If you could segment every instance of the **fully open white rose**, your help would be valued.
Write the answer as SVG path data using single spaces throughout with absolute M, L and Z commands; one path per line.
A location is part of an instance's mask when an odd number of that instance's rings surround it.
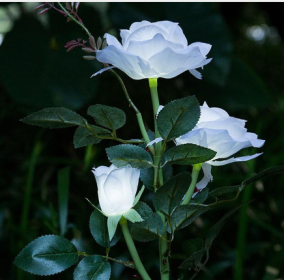
M 98 188 L 98 194 L 100 206 L 103 212 L 108 216 L 112 216 L 126 213 L 128 211 L 132 208 L 137 190 L 140 173 L 139 169 L 132 168 L 130 165 L 124 168 L 117 168 L 113 165 L 109 166 L 111 167 L 101 166 L 92 170 L 92 171 L 95 176 Z
M 198 190 L 203 189 L 212 178 L 211 171 L 212 166 L 219 166 L 235 162 L 246 161 L 257 157 L 262 154 L 260 153 L 249 156 L 237 157 L 235 158 L 231 156 L 244 148 L 251 147 L 255 147 L 259 148 L 262 147 L 265 141 L 257 138 L 256 134 L 248 132 L 245 126 L 246 121 L 238 118 L 230 117 L 227 112 L 219 108 L 209 108 L 205 102 L 202 107 L 200 105 L 201 115 L 199 121 L 194 129 L 186 134 L 176 139 L 176 144 L 183 144 L 190 143 L 209 148 L 217 152 L 216 156 L 202 165 L 202 168 L 204 172 L 204 177 L 196 186 Z
M 136 80 L 148 78 L 172 78 L 188 70 L 196 77 L 201 79 L 201 75 L 196 69 L 208 64 L 211 60 L 205 57 L 211 49 L 211 45 L 197 42 L 189 45 L 186 38 L 178 24 L 168 21 L 162 21 L 153 23 L 146 21 L 136 22 L 131 25 L 129 30 L 121 30 L 120 35 L 122 39 L 122 44 L 113 36 L 105 33 L 104 37 L 109 45 L 96 53 L 97 60 L 103 63 L 111 64 L 126 73 L 127 75 Z M 94 75 L 109 69 L 105 68 Z

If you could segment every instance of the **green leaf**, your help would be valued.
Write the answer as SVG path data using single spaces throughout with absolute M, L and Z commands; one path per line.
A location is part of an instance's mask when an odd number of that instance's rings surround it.
M 239 191 L 241 186 L 239 185 L 235 186 L 224 187 L 218 188 L 210 192 L 209 194 L 215 197 L 220 197 L 220 196 L 235 192 L 238 192 Z
M 206 248 L 204 248 L 194 253 L 182 263 L 179 267 L 179 269 L 189 269 L 196 268 L 201 261 L 203 256 L 206 251 Z
M 166 141 L 168 141 L 178 137 L 190 131 L 194 128 L 198 121 L 200 116 L 200 108 L 197 100 L 195 96 L 191 96 L 173 101 L 166 105 L 165 106 L 158 115 L 157 122 L 158 130 L 162 138 Z
M 123 215 L 117 215 L 113 216 L 108 216 L 107 221 L 107 225 L 109 236 L 109 240 L 112 240 L 114 236 L 117 229 L 117 226 L 122 216 Z
M 184 145 L 179 145 L 172 148 L 168 150 L 165 154 L 165 162 L 172 163 L 170 164 L 189 165 L 196 164 L 205 162 L 213 158 L 216 154 L 216 152 L 210 149 L 193 144 L 182 144 Z
M 200 238 L 194 238 L 196 239 L 191 239 L 187 240 L 182 243 L 182 248 L 186 256 L 189 257 L 196 252 L 204 248 L 204 243 L 202 239 Z
M 140 178 L 144 185 L 151 189 L 153 189 L 154 181 L 154 168 L 152 167 L 147 169 L 142 169 L 140 172 Z M 167 164 L 162 167 L 163 172 L 163 176 L 164 182 L 167 182 L 172 176 L 172 165 L 171 164 Z
M 128 165 L 129 164 L 134 168 L 143 169 L 152 167 L 153 162 L 151 156 L 142 148 L 134 145 L 126 144 L 123 144 L 115 146 L 106 149 L 107 155 L 108 155 L 108 159 L 117 167 L 123 167 Z
M 236 207 L 223 216 L 215 225 L 211 227 L 207 234 L 205 242 L 206 247 L 209 249 L 211 246 L 214 240 L 217 236 L 222 228 L 227 222 L 232 214 L 234 214 L 236 211 L 249 202 L 245 202 Z
M 25 123 L 38 126 L 46 128 L 62 128 L 76 126 L 81 126 L 85 127 L 86 125 L 86 120 L 75 112 L 65 108 L 47 108 L 32 114 L 20 120 Z
M 140 215 L 136 210 L 132 209 L 130 209 L 130 210 L 122 215 L 128 220 L 133 223 L 140 222 L 144 221 Z
M 96 136 L 111 136 L 110 132 L 107 130 L 97 126 L 91 125 L 89 125 L 89 129 L 85 127 L 78 127 L 76 131 L 75 132 L 73 142 L 75 148 L 78 148 L 83 147 L 89 145 L 98 144 L 102 139 Z
M 111 267 L 110 263 L 100 256 L 94 255 L 92 256 L 88 256 L 83 259 L 78 265 L 74 271 L 74 280 L 108 280 L 110 279 L 111 271 Z
M 66 233 L 67 229 L 68 211 L 69 190 L 70 182 L 70 167 L 59 169 L 57 177 L 58 183 L 58 195 L 59 213 L 59 217 L 60 233 L 62 236 Z
M 148 219 L 143 222 L 137 223 L 134 224 L 131 231 L 131 234 L 134 239 L 138 241 L 145 242 L 151 241 L 156 239 L 160 237 L 163 233 L 163 223 L 161 218 L 157 213 L 153 213 Z
M 125 124 L 126 120 L 126 116 L 124 112 L 121 109 L 104 105 L 97 104 L 97 105 L 90 106 L 88 110 L 88 115 L 92 116 L 95 120 L 97 124 L 113 130 L 116 130 L 120 128 Z
M 191 176 L 189 173 L 185 172 L 173 177 L 161 187 L 158 190 L 155 194 L 153 199 L 153 203 L 156 210 L 161 212 L 167 216 L 170 216 L 173 210 L 178 206 L 179 206 L 190 185 L 191 181 Z
M 44 276 L 52 275 L 63 271 L 72 265 L 76 263 L 78 259 L 78 255 L 76 247 L 72 243 L 66 239 L 62 237 L 54 235 L 48 235 L 37 238 L 29 244 L 19 253 L 14 262 L 15 265 L 28 272 L 34 274 Z
M 177 230 L 185 227 L 191 224 L 198 217 L 202 214 L 214 208 L 206 205 L 198 204 L 190 204 L 188 205 L 181 205 L 177 207 L 174 211 L 171 216 L 171 223 L 173 227 L 173 230 Z
M 246 186 L 253 183 L 254 182 L 258 180 L 272 175 L 279 174 L 283 174 L 284 172 L 284 165 L 280 166 L 276 166 L 265 170 L 261 172 L 242 182 L 241 186 L 241 190 L 242 189 Z
M 152 209 L 145 203 L 140 201 L 140 202 L 137 203 L 133 209 L 135 209 L 140 215 L 143 219 L 144 220 L 148 219 L 153 213 Z
M 206 188 L 204 189 L 195 196 L 191 201 L 191 203 L 196 204 L 201 204 L 205 202 L 208 196 L 209 190 L 210 189 Z
M 100 211 L 96 210 L 94 210 L 90 217 L 90 221 L 89 222 L 91 233 L 94 238 L 98 244 L 104 247 L 109 248 L 113 246 L 117 243 L 121 236 L 121 232 L 120 229 L 117 230 L 114 236 L 111 241 L 110 241 L 108 233 L 107 224 L 107 217 L 104 216 Z

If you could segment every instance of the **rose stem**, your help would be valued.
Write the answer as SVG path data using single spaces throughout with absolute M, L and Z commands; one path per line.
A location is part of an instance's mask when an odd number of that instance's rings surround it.
M 197 182 L 198 176 L 202 166 L 202 163 L 198 164 L 194 164 L 193 166 L 192 173 L 192 180 L 188 190 L 182 203 L 182 205 L 185 205 L 189 203 L 191 199 Z
M 132 238 L 127 224 L 127 221 L 123 216 L 120 221 L 120 223 L 125 240 L 130 253 L 136 268 L 138 271 L 141 277 L 145 280 L 151 280 L 141 261 L 139 256 Z
M 168 252 L 167 231 L 165 220 L 165 216 L 161 213 L 158 212 L 162 219 L 164 227 L 164 230 L 162 236 L 159 240 L 159 250 L 160 266 L 161 280 L 169 280 L 169 275 L 170 269 L 168 257 L 164 255 Z M 161 142 L 155 144 L 155 148 L 156 154 L 154 157 L 154 191 L 156 191 L 158 187 L 163 185 L 163 178 L 162 169 L 160 169 L 160 162 L 162 154 L 161 153 Z M 160 137 L 159 130 L 158 132 L 156 118 L 159 105 L 159 100 L 157 88 L 157 79 L 149 79 L 149 85 L 151 94 L 153 110 L 154 117 L 155 133 L 156 138 Z

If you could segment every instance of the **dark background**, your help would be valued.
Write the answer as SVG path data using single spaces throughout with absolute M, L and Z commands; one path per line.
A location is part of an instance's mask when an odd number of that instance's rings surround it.
M 109 165 L 104 148 L 117 143 L 106 141 L 94 147 L 75 149 L 72 142 L 74 129 L 47 130 L 22 124 L 19 120 L 28 114 L 47 107 L 59 106 L 74 110 L 85 117 L 88 106 L 95 104 L 104 104 L 121 108 L 128 114 L 127 125 L 118 132 L 123 139 L 140 138 L 134 113 L 129 107 L 117 80 L 108 72 L 91 79 L 91 75 L 103 66 L 99 62 L 82 60 L 83 51 L 79 48 L 67 53 L 63 46 L 69 41 L 79 38 L 88 39 L 83 30 L 54 11 L 38 16 L 32 9 L 36 3 L 0 3 L 0 31 L 3 41 L 0 47 L 0 163 L 0 256 L 1 268 L 0 279 L 11 279 L 16 280 L 40 278 L 18 270 L 11 262 L 23 247 L 37 237 L 47 234 L 60 234 L 58 192 L 63 191 L 60 187 L 62 182 L 69 187 L 69 193 L 63 194 L 69 197 L 67 238 L 74 241 L 80 250 L 92 254 L 104 254 L 104 249 L 95 243 L 89 231 L 89 219 L 92 209 L 83 198 L 87 197 L 95 203 L 97 199 L 95 179 L 90 171 L 94 165 Z M 189 43 L 197 41 L 209 43 L 213 46 L 209 55 L 213 60 L 202 72 L 204 78 L 200 82 L 187 72 L 171 80 L 159 79 L 159 92 L 161 104 L 192 94 L 196 95 L 201 104 L 206 100 L 209 106 L 222 107 L 231 115 L 248 120 L 247 129 L 266 141 L 261 157 L 246 163 L 236 163 L 221 167 L 213 167 L 214 182 L 209 185 L 210 189 L 238 184 L 254 173 L 276 165 L 283 165 L 284 119 L 284 24 L 284 3 L 142 3 L 138 4 L 114 3 L 82 3 L 78 13 L 95 38 L 107 32 L 119 37 L 119 29 L 128 29 L 132 22 L 144 20 L 156 21 L 167 20 L 178 22 L 186 35 Z M 195 279 L 255 280 L 283 279 L 284 239 L 284 221 L 283 176 L 274 176 L 247 188 L 236 203 L 254 199 L 249 205 L 235 214 L 217 238 L 211 249 L 210 258 L 205 270 Z M 197 237 L 204 237 L 211 226 L 233 207 L 232 203 L 200 217 L 192 226 L 176 234 L 171 260 L 172 279 L 189 279 L 190 272 L 178 270 L 178 266 L 185 257 L 182 251 L 182 240 Z M 147 80 L 135 81 L 120 73 L 134 102 L 142 112 L 147 127 L 152 128 L 152 111 Z M 158 279 L 158 258 L 156 242 L 144 244 L 137 242 L 139 252 L 154 279 Z M 113 264 L 112 279 L 134 279 L 134 271 Z M 109 252 L 112 257 L 129 259 L 123 240 Z M 45 279 L 72 279 L 73 267 L 62 273 Z M 254 154 L 256 150 L 247 148 L 241 155 Z M 145 192 L 143 201 L 149 200 L 150 192 Z

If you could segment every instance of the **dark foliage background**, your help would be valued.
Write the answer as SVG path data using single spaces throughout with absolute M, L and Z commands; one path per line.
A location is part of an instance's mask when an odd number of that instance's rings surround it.
M 28 114 L 46 107 L 60 106 L 75 110 L 85 117 L 88 105 L 101 104 L 119 107 L 126 111 L 128 117 L 126 126 L 118 132 L 125 138 L 140 138 L 134 114 L 128 106 L 118 82 L 109 72 L 92 79 L 88 78 L 101 67 L 100 63 L 82 60 L 83 53 L 79 48 L 67 53 L 64 47 L 66 42 L 79 38 L 87 39 L 83 30 L 54 11 L 38 17 L 32 9 L 36 3 L 0 3 L 0 30 L 2 43 L 0 47 L 0 120 L 1 127 L 0 144 L 0 228 L 1 268 L 0 279 L 41 279 L 17 269 L 11 262 L 23 247 L 38 236 L 49 234 L 60 234 L 59 216 L 65 209 L 63 204 L 58 203 L 58 194 L 69 198 L 67 231 L 65 237 L 71 239 L 82 252 L 104 254 L 104 249 L 95 243 L 89 231 L 89 219 L 92 209 L 83 198 L 87 197 L 97 204 L 95 179 L 90 171 L 93 166 L 108 165 L 104 148 L 116 143 L 106 141 L 97 146 L 75 149 L 72 142 L 74 129 L 47 130 L 22 124 L 19 120 Z M 166 19 L 179 22 L 189 42 L 201 41 L 213 44 L 210 56 L 214 59 L 203 71 L 204 80 L 199 81 L 187 72 L 171 80 L 159 79 L 160 104 L 165 104 L 171 100 L 195 93 L 201 104 L 206 100 L 209 106 L 222 107 L 232 115 L 248 120 L 248 130 L 256 133 L 267 142 L 261 150 L 265 153 L 257 159 L 246 163 L 237 163 L 213 169 L 214 181 L 210 185 L 210 189 L 238 184 L 244 179 L 269 167 L 283 164 L 284 120 L 284 46 L 283 3 L 237 3 L 233 4 L 203 3 L 82 3 L 79 14 L 95 38 L 107 32 L 119 36 L 119 29 L 129 28 L 131 22 L 143 20 L 157 21 Z M 283 262 L 284 218 L 283 175 L 257 182 L 244 191 L 236 204 L 254 198 L 252 202 L 234 215 L 213 244 L 207 268 L 196 279 L 222 279 L 226 280 L 257 279 L 284 279 Z M 205 236 L 208 229 L 232 207 L 231 203 L 203 216 L 190 227 L 177 233 L 171 258 L 172 279 L 189 279 L 190 272 L 178 270 L 177 267 L 185 257 L 182 250 L 182 240 Z M 152 114 L 147 80 L 135 81 L 120 73 L 135 104 L 139 106 L 148 127 L 152 128 Z M 158 279 L 158 258 L 156 242 L 146 244 L 137 243 L 141 256 L 154 279 Z M 112 269 L 112 279 L 134 279 L 134 271 L 115 264 Z M 110 255 L 117 258 L 129 258 L 122 239 L 119 244 L 111 249 Z M 45 279 L 72 279 L 72 268 L 62 273 Z M 149 201 L 151 194 L 145 193 L 143 199 Z M 241 155 L 254 153 L 254 149 L 249 149 Z

